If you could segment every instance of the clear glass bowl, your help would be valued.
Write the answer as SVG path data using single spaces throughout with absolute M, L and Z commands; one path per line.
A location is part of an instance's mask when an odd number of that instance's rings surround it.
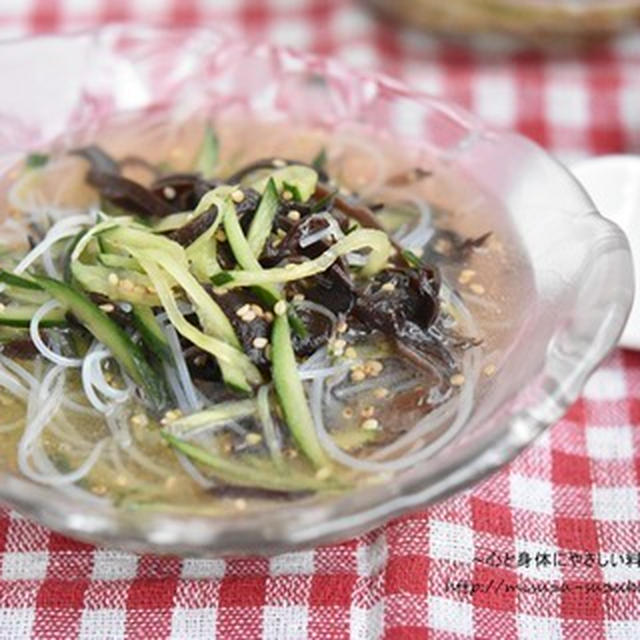
M 533 143 L 513 133 L 496 131 L 458 107 L 415 92 L 392 79 L 353 72 L 338 62 L 266 46 L 252 48 L 211 30 L 171 31 L 112 26 L 95 32 L 12 42 L 0 47 L 0 72 L 8 88 L 0 98 L 0 147 L 3 171 L 27 151 L 94 139 L 124 118 L 142 128 L 166 125 L 174 133 L 176 124 L 193 117 L 214 117 L 216 121 L 252 119 L 277 127 L 279 134 L 259 140 L 262 149 L 284 154 L 295 131 L 319 131 L 331 136 L 346 133 L 365 142 L 374 136 L 390 149 L 387 165 L 405 157 L 433 171 L 426 196 L 450 211 L 447 222 L 453 229 L 492 229 L 497 257 L 479 264 L 487 296 L 469 303 L 484 334 L 496 372 L 478 388 L 472 414 L 461 431 L 432 457 L 383 485 L 363 487 L 332 498 L 276 505 L 272 509 L 208 518 L 187 513 L 131 512 L 38 485 L 8 472 L 0 472 L 0 498 L 24 514 L 70 536 L 134 550 L 204 555 L 272 553 L 343 539 L 373 527 L 403 512 L 428 505 L 472 484 L 511 460 L 550 424 L 559 419 L 576 398 L 589 374 L 615 345 L 629 311 L 634 288 L 628 243 L 619 229 L 599 215 L 586 194 L 562 166 Z M 501 317 L 482 311 L 498 303 Z
M 431 30 L 454 34 L 469 34 L 496 31 L 522 37 L 528 40 L 545 44 L 557 44 L 563 39 L 574 41 L 597 40 L 634 27 L 640 16 L 640 2 L 636 0 L 449 0 L 445 2 L 438 0 L 371 0 L 372 4 L 383 11 L 410 24 Z

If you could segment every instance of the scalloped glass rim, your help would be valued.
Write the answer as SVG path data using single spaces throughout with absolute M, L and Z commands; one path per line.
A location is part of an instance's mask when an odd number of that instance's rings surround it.
M 560 418 L 577 397 L 588 375 L 615 345 L 628 314 L 633 296 L 630 255 L 626 239 L 617 227 L 600 216 L 583 190 L 563 167 L 533 143 L 516 134 L 494 130 L 460 108 L 412 90 L 398 82 L 382 76 L 355 72 L 337 62 L 264 45 L 252 47 L 210 30 L 171 30 L 113 26 L 88 33 L 22 40 L 1 45 L 0 71 L 23 79 L 16 94 L 0 97 L 0 149 L 6 165 L 21 152 L 47 144 L 71 122 L 75 126 L 105 113 L 138 108 L 170 100 L 178 87 L 200 86 L 207 100 L 224 98 L 224 78 L 230 66 L 262 62 L 278 72 L 270 80 L 276 88 L 289 71 L 322 77 L 340 103 L 344 118 L 371 114 L 383 98 L 397 115 L 384 123 L 394 135 L 408 134 L 417 108 L 425 117 L 421 143 L 444 164 L 467 173 L 482 189 L 500 187 L 503 205 L 516 224 L 533 207 L 552 207 L 560 225 L 570 225 L 580 265 L 572 265 L 573 277 L 563 280 L 563 261 L 550 265 L 565 288 L 555 295 L 571 292 L 576 305 L 555 320 L 553 335 L 539 344 L 541 359 L 519 390 L 511 390 L 498 405 L 475 411 L 469 422 L 482 427 L 482 436 L 450 451 L 412 474 L 385 485 L 354 490 L 327 503 L 282 507 L 275 510 L 225 518 L 130 512 L 100 504 L 74 503 L 69 497 L 6 473 L 0 473 L 0 498 L 28 516 L 75 537 L 134 550 L 201 555 L 274 553 L 342 539 L 362 532 L 404 512 L 430 504 L 476 482 L 509 461 L 548 426 Z M 166 65 L 169 45 L 178 60 L 169 62 L 170 73 L 158 74 L 158 58 Z M 33 98 L 50 92 L 59 100 L 42 109 Z M 529 228 L 532 243 L 543 241 L 535 235 L 550 235 L 547 227 L 539 232 Z M 42 48 L 56 49 L 58 56 L 32 56 Z M 70 81 L 51 81 L 63 67 Z M 122 42 L 130 46 L 120 59 Z M 500 176 L 488 167 L 500 165 Z M 27 74 L 24 64 L 31 65 L 33 73 Z

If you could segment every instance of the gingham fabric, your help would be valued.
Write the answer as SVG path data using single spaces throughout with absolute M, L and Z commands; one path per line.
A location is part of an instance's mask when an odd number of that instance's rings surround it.
M 630 640 L 640 637 L 640 355 L 617 350 L 594 375 L 581 398 L 566 417 L 509 466 L 480 485 L 427 510 L 401 518 L 365 536 L 339 544 L 270 558 L 200 560 L 138 556 L 76 543 L 7 511 L 0 511 L 0 638 L 101 639 L 136 638 L 315 639 L 528 638 L 539 640 L 562 638 Z M 515 128 L 568 159 L 587 154 L 640 150 L 640 37 L 632 35 L 590 52 L 558 56 L 490 43 L 472 49 L 440 42 L 374 19 L 363 4 L 344 0 L 273 0 L 265 1 L 126 0 L 5 0 L 0 3 L 0 35 L 11 37 L 25 33 L 72 30 L 115 20 L 236 27 L 244 35 L 338 56 L 356 66 L 380 69 L 405 78 L 412 84 L 462 103 L 495 124 Z

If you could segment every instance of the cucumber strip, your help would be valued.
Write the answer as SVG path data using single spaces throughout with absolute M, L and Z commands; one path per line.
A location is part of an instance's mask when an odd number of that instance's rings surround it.
M 147 306 L 138 305 L 134 305 L 132 311 L 132 315 L 135 327 L 137 328 L 143 341 L 151 351 L 168 363 L 174 365 L 174 360 L 170 346 L 166 337 L 159 325 L 151 308 Z
M 220 307 L 190 272 L 186 266 L 155 250 L 144 250 L 140 254 L 153 261 L 169 274 L 174 281 L 183 289 L 193 304 L 201 324 L 206 333 L 219 338 L 238 348 L 240 344 L 231 323 Z M 134 250 L 134 255 L 138 254 Z
M 25 289 L 42 291 L 42 287 L 37 283 L 31 279 L 23 276 L 19 276 L 3 269 L 0 272 L 0 282 L 4 283 L 12 287 Z
M 167 277 L 155 262 L 141 253 L 137 256 L 141 265 L 149 275 L 154 283 L 162 305 L 175 329 L 186 338 L 215 357 L 220 365 L 226 384 L 243 391 L 250 391 L 249 383 L 258 385 L 261 380 L 261 375 L 246 354 L 226 342 L 212 336 L 207 335 L 189 323 L 180 312 L 177 306 Z
M 70 283 L 72 280 L 72 256 L 75 249 L 78 244 L 86 232 L 84 229 L 75 236 L 66 251 L 64 262 L 64 267 L 63 278 L 65 282 Z
M 289 324 L 287 316 L 283 314 L 275 318 L 272 331 L 272 374 L 275 390 L 288 427 L 294 439 L 301 450 L 316 468 L 331 468 L 331 463 L 324 451 L 317 436 L 313 419 L 307 400 L 303 384 L 298 374 L 296 361 L 291 339 Z
M 300 201 L 305 202 L 312 196 L 316 188 L 318 176 L 316 172 L 312 168 L 302 165 L 290 165 L 271 172 L 269 176 L 258 180 L 250 185 L 256 190 L 262 194 L 265 190 L 270 179 L 275 182 L 276 189 L 280 192 L 285 188 L 285 183 L 296 188 Z
M 38 310 L 39 306 L 25 305 L 19 306 L 6 306 L 0 309 L 0 325 L 14 327 L 20 327 L 25 328 L 29 327 L 33 315 Z M 67 325 L 66 316 L 66 309 L 61 308 L 57 308 L 51 310 L 40 322 L 40 327 L 45 328 Z
M 98 255 L 98 261 L 104 266 L 117 269 L 126 269 L 138 272 L 140 271 L 140 267 L 135 259 L 127 256 L 124 256 L 111 253 L 102 253 Z
M 152 249 L 161 251 L 168 258 L 170 258 L 188 268 L 187 258 L 183 247 L 168 238 L 154 234 L 150 229 L 143 229 L 127 227 L 118 227 L 105 233 L 106 240 L 111 243 L 130 252 L 130 248 L 147 250 Z
M 202 411 L 172 421 L 166 428 L 172 434 L 178 436 L 185 435 L 203 427 L 207 427 L 237 419 L 244 418 L 255 414 L 257 410 L 256 404 L 253 399 L 222 403 Z
M 210 276 L 220 270 L 216 254 L 216 246 L 214 242 L 214 236 L 223 218 L 225 209 L 233 206 L 229 198 L 231 193 L 236 187 L 224 185 L 216 188 L 206 193 L 199 202 L 194 212 L 194 218 L 214 207 L 219 211 L 212 225 L 191 244 L 186 248 L 186 254 L 196 276 L 202 280 L 208 280 Z
M 101 294 L 108 297 L 112 300 L 124 301 L 134 304 L 153 306 L 158 305 L 158 297 L 153 291 L 151 281 L 146 275 L 133 271 L 110 268 L 100 265 L 87 265 L 77 261 L 72 266 L 72 273 L 76 281 L 85 291 Z M 119 279 L 113 283 L 110 279 L 111 274 L 115 274 Z M 124 285 L 124 281 L 128 281 L 130 285 Z
M 290 470 L 286 474 L 272 467 L 267 470 L 254 467 L 240 461 L 227 459 L 206 450 L 198 446 L 165 432 L 161 432 L 162 437 L 173 447 L 181 453 L 211 470 L 213 474 L 225 482 L 234 486 L 255 487 L 278 491 L 314 491 L 324 489 L 337 488 L 336 484 L 329 481 L 321 481 L 312 476 Z
M 383 231 L 368 229 L 360 229 L 343 238 L 315 259 L 299 264 L 294 264 L 287 268 L 280 267 L 258 271 L 239 270 L 227 271 L 222 271 L 212 277 L 212 283 L 229 288 L 280 283 L 306 278 L 326 270 L 337 258 L 350 252 L 364 248 L 372 248 L 367 261 L 361 272 L 363 276 L 371 276 L 384 267 L 391 253 L 392 247 L 387 235 Z
M 201 173 L 204 178 L 209 178 L 213 176 L 216 165 L 217 166 L 219 155 L 219 142 L 214 130 L 210 123 L 206 123 L 203 140 L 197 154 L 195 162 L 195 169 Z
M 145 390 L 150 400 L 158 411 L 165 406 L 167 399 L 166 391 L 163 381 L 156 373 L 146 360 L 140 348 L 131 339 L 127 333 L 84 295 L 63 282 L 41 276 L 35 280 L 54 298 L 67 307 L 74 317 L 90 331 L 95 338 L 106 346 L 130 377 Z
M 126 226 L 134 224 L 134 219 L 129 216 L 108 218 L 90 229 L 83 235 L 77 243 L 71 254 L 70 260 L 72 264 L 78 262 L 84 250 L 92 239 L 98 235 L 108 230 L 121 226 Z
M 276 185 L 273 179 L 269 179 L 266 186 L 257 210 L 251 223 L 249 229 L 247 236 L 247 241 L 252 252 L 256 258 L 261 254 L 265 244 L 271 232 L 274 218 L 277 212 L 279 201 Z
M 262 267 L 253 253 L 243 232 L 234 208 L 229 208 L 225 211 L 224 228 L 230 245 L 236 259 L 242 268 L 251 271 L 262 271 Z M 251 289 L 261 300 L 271 308 L 283 297 L 277 286 L 256 286 Z M 289 308 L 288 313 L 292 326 L 297 335 L 304 337 L 308 334 L 306 327 L 293 308 Z

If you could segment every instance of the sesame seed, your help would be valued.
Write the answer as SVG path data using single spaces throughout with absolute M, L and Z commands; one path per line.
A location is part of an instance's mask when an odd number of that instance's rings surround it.
M 496 366 L 493 364 L 488 364 L 483 370 L 485 375 L 489 377 L 494 375 L 496 371 Z
M 378 361 L 374 360 L 370 360 L 365 363 L 364 368 L 366 373 L 371 376 L 376 378 L 380 374 L 383 369 L 383 365 Z
M 324 480 L 328 479 L 331 475 L 331 469 L 327 467 L 323 467 L 319 469 L 318 470 L 315 475 L 316 479 L 320 480 Z
M 245 199 L 245 195 L 240 189 L 233 191 L 231 194 L 231 199 L 236 203 L 240 203 Z
M 345 407 L 342 412 L 342 415 L 345 419 L 349 419 L 353 417 L 353 410 L 349 407 Z
M 118 475 L 115 480 L 115 481 L 117 485 L 122 487 L 127 485 L 127 480 L 126 476 L 122 475 Z
M 369 418 L 365 420 L 360 425 L 363 430 L 369 431 L 373 431 L 378 430 L 379 426 L 379 424 L 378 420 L 371 418 Z
M 421 247 L 417 247 L 419 248 L 415 248 L 411 249 L 411 251 L 415 256 L 419 258 L 423 256 L 424 252 L 424 249 Z
M 116 273 L 110 273 L 108 277 L 108 281 L 110 285 L 115 286 L 117 286 L 119 282 L 119 278 Z
M 264 314 L 264 309 L 259 305 L 255 304 L 251 304 L 250 307 L 252 311 L 257 315 L 255 316 L 262 317 Z
M 124 291 L 133 291 L 134 287 L 134 285 L 132 281 L 128 279 L 124 279 L 119 282 L 119 288 L 123 290 Z
M 251 308 L 249 304 L 244 304 L 236 310 L 236 315 L 240 317 L 244 316 L 247 313 L 251 310 Z
M 97 495 L 101 496 L 106 494 L 107 492 L 107 487 L 104 485 L 96 485 L 92 487 L 91 491 L 96 495 Z
M 166 489 L 170 489 L 174 488 L 177 482 L 177 478 L 174 476 L 170 476 L 166 478 L 165 483 L 165 487 Z
M 366 376 L 365 372 L 361 369 L 359 368 L 351 372 L 351 380 L 354 382 L 359 382 L 364 380 Z
M 177 419 L 182 416 L 182 411 L 178 409 L 174 409 L 166 412 L 162 420 L 161 419 L 161 424 L 166 424 Z
M 222 242 L 226 242 L 227 238 L 225 231 L 222 229 L 218 229 L 216 232 L 215 237 L 217 241 Z
M 296 293 L 292 298 L 294 301 L 299 302 L 306 300 L 304 294 L 300 293 Z
M 6 308 L 6 306 L 2 303 L 0 303 L 0 311 L 4 311 Z
M 482 295 L 485 293 L 485 289 L 483 285 L 476 283 L 472 283 L 469 288 L 474 293 L 478 295 Z
M 293 195 L 291 191 L 289 190 L 284 190 L 282 193 L 282 197 L 283 199 L 288 201 L 292 199 L 293 197 Z
M 290 458 L 296 458 L 298 457 L 298 453 L 296 449 L 286 449 L 285 451 L 285 455 Z
M 223 295 L 227 293 L 227 290 L 221 287 L 213 287 L 213 293 L 216 295 Z
M 357 357 L 357 353 L 356 349 L 352 347 L 348 347 L 345 351 L 345 356 L 350 359 L 354 359 Z
M 279 228 L 276 231 L 276 235 L 280 238 L 282 239 L 286 237 L 287 234 L 286 233 L 283 229 Z
M 380 387 L 375 389 L 373 393 L 375 398 L 382 399 L 386 397 L 387 397 L 389 393 L 389 389 L 382 387 Z
M 460 273 L 457 281 L 461 284 L 468 284 L 476 274 L 475 270 L 469 269 L 463 269 Z
M 345 348 L 347 344 L 345 340 L 343 339 L 338 339 L 334 341 L 334 348 L 337 349 L 343 349 Z
M 250 310 L 249 310 L 242 316 L 242 320 L 245 322 L 249 323 L 254 321 L 257 317 L 254 311 Z
M 396 286 L 395 283 L 391 282 L 386 282 L 381 286 L 381 290 L 386 291 L 391 291 L 395 290 Z
M 296 264 L 292 263 L 287 263 L 284 268 L 287 270 L 291 270 L 296 268 Z
M 465 380 L 465 379 L 464 375 L 460 374 L 453 374 L 455 375 L 451 376 L 450 381 L 451 385 L 456 386 L 460 386 L 464 384 Z
M 262 442 L 262 435 L 261 435 L 257 433 L 248 433 L 245 438 L 245 442 L 249 445 L 256 445 Z
M 287 163 L 282 159 L 275 158 L 272 162 L 272 166 L 276 168 L 281 168 L 285 167 Z
M 346 322 L 344 321 L 340 321 L 336 327 L 336 331 L 339 333 L 344 333 L 348 330 L 348 326 Z
M 163 194 L 166 199 L 171 200 L 175 198 L 176 194 L 176 191 L 173 187 L 169 186 L 165 186 L 163 190 Z
M 149 423 L 147 415 L 142 413 L 143 414 L 137 414 L 133 416 L 130 421 L 133 426 L 146 427 Z
M 275 305 L 273 310 L 276 315 L 281 316 L 285 314 L 287 310 L 287 303 L 283 300 L 279 300 Z
M 247 506 L 247 504 L 246 500 L 242 498 L 237 498 L 239 499 L 235 499 L 233 503 L 236 510 L 241 511 L 242 511 L 246 510 Z
M 273 315 L 272 313 L 267 311 L 268 312 L 264 312 L 263 317 L 266 322 L 269 323 L 273 321 Z
M 207 356 L 203 355 L 200 355 L 195 358 L 194 359 L 194 364 L 199 367 L 201 367 L 205 365 L 207 361 Z
M 272 245 L 273 248 L 277 248 L 282 242 L 282 240 L 281 238 L 277 238 L 273 240 Z
M 365 407 L 361 410 L 360 415 L 364 418 L 369 418 L 373 417 L 376 408 L 370 405 Z
M 290 210 L 287 216 L 290 220 L 295 221 L 299 221 L 301 216 L 300 212 L 296 210 Z
M 268 339 L 265 337 L 257 337 L 253 339 L 252 343 L 254 347 L 258 349 L 262 349 L 266 347 L 268 343 Z

